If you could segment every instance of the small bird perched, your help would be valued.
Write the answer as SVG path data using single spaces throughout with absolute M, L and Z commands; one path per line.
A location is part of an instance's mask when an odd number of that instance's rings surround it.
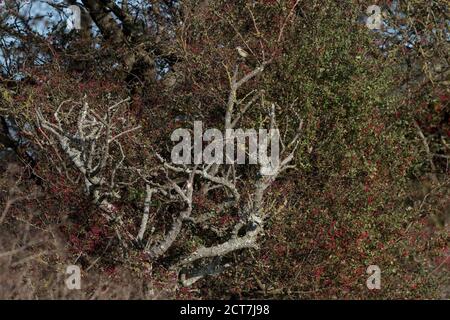
M 238 46 L 237 48 L 236 46 L 236 50 L 237 50 L 239 55 L 244 59 L 248 57 L 249 56 L 248 52 L 245 51 L 242 47 Z
M 236 49 L 239 55 L 239 61 L 254 69 L 261 65 L 260 64 L 260 63 L 255 56 L 250 54 L 240 46 L 237 46 Z

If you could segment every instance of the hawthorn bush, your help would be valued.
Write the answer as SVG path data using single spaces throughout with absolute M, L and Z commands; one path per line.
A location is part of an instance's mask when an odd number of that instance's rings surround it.
M 367 29 L 360 19 L 366 8 L 360 1 L 213 1 L 152 1 L 145 12 L 135 6 L 125 9 L 94 0 L 82 0 L 84 19 L 94 21 L 97 28 L 68 33 L 56 25 L 49 36 L 33 35 L 24 30 L 12 34 L 5 19 L 0 19 L 0 32 L 34 46 L 22 46 L 23 55 L 15 58 L 13 52 L 3 68 L 0 107 L 2 119 L 14 119 L 26 143 L 13 141 L 7 127 L 1 137 L 14 148 L 13 159 L 21 164 L 1 178 L 2 246 L 0 258 L 2 274 L 13 271 L 10 298 L 31 297 L 82 298 L 201 298 L 372 299 L 424 299 L 444 297 L 448 294 L 448 215 L 449 209 L 448 150 L 448 89 L 446 43 L 442 38 L 410 49 Z M 279 173 L 269 184 L 260 200 L 257 187 L 262 180 L 252 166 L 233 168 L 233 180 L 229 168 L 180 168 L 176 170 L 160 160 L 170 158 L 170 135 L 176 128 L 192 128 L 193 120 L 201 120 L 211 128 L 226 129 L 230 102 L 242 128 L 270 127 L 275 122 L 270 112 L 271 105 L 284 141 L 299 142 L 291 151 L 294 167 Z M 108 128 L 105 134 L 118 135 L 117 142 L 100 146 L 112 137 L 98 136 L 100 170 L 90 170 L 73 159 L 92 155 L 80 133 L 92 127 Z M 87 271 L 88 288 L 78 296 L 64 291 L 60 270 L 74 262 Z M 409 28 L 418 28 L 431 9 L 444 16 L 447 12 L 441 0 L 428 7 L 421 1 L 414 1 L 415 11 L 401 2 L 399 9 L 410 13 Z M 382 269 L 382 290 L 368 290 L 366 268 L 376 264 Z M 24 222 L 28 232 L 46 234 L 42 246 L 27 246 L 29 238 L 16 239 Z M 196 253 L 219 249 L 249 235 L 251 247 L 239 246 L 195 260 Z M 31 252 L 19 263 L 12 261 L 11 242 Z M 252 214 L 265 216 L 253 238 Z M 32 293 L 19 286 L 22 280 L 42 289 Z M 239 79 L 255 73 L 233 91 L 234 75 Z M 236 54 L 237 45 L 249 52 L 247 60 Z M 32 195 L 11 204 L 10 200 L 18 194 Z M 438 74 L 422 66 L 441 64 Z M 439 18 L 420 32 L 441 26 Z M 405 24 L 392 13 L 390 23 Z M 242 113 L 238 107 L 249 100 L 248 109 Z M 134 24 L 127 18 L 134 13 L 140 22 Z M 111 294 L 96 290 L 104 283 Z M 108 18 L 99 20 L 99 7 Z M 60 142 L 67 136 L 73 136 L 67 145 Z M 51 283 L 44 283 L 48 273 L 53 275 Z M 207 180 L 205 172 L 219 179 Z M 196 279 L 197 270 L 207 269 Z
M 414 115 L 401 109 L 401 97 L 391 93 L 391 88 L 396 86 L 398 67 L 390 56 L 376 60 L 377 51 L 363 26 L 354 25 L 355 19 L 340 7 L 331 4 L 311 13 L 310 18 L 325 23 L 312 26 L 299 23 L 290 31 L 284 54 L 274 72 L 263 79 L 268 99 L 275 101 L 286 114 L 286 121 L 290 121 L 290 110 L 282 107 L 295 100 L 295 109 L 307 120 L 302 145 L 298 153 L 298 168 L 274 187 L 269 202 L 274 202 L 274 214 L 263 250 L 244 256 L 249 269 L 236 269 L 211 296 L 217 298 L 230 284 L 234 293 L 246 297 L 295 298 L 382 298 L 386 299 L 435 297 L 441 297 L 447 278 L 445 273 L 437 272 L 448 253 L 448 233 L 430 222 L 429 218 L 445 215 L 448 208 L 448 187 L 444 184 L 433 192 L 443 201 L 431 200 L 433 213 L 423 207 L 418 188 L 427 189 L 422 183 L 411 184 L 417 166 L 424 163 L 418 148 L 410 142 L 415 130 L 409 119 Z M 366 287 L 366 268 L 370 265 L 379 265 L 382 271 L 384 285 L 381 291 L 369 292 Z

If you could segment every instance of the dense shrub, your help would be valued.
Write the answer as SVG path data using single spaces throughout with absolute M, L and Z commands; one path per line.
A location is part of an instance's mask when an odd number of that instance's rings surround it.
M 32 63 L 20 71 L 28 76 L 19 81 L 5 81 L 0 92 L 0 111 L 16 120 L 29 144 L 14 146 L 14 151 L 21 164 L 2 176 L 0 208 L 6 208 L 0 220 L 0 276 L 12 271 L 5 298 L 89 298 L 221 298 L 392 299 L 445 297 L 448 291 L 448 219 L 450 192 L 448 179 L 449 93 L 445 83 L 419 85 L 407 82 L 427 60 L 413 52 L 405 53 L 400 44 L 380 48 L 380 35 L 369 31 L 359 18 L 366 8 L 357 1 L 309 1 L 262 1 L 252 5 L 247 1 L 222 1 L 201 5 L 194 1 L 186 1 L 176 23 L 166 18 L 167 35 L 150 32 L 142 34 L 123 25 L 128 40 L 112 39 L 99 27 L 101 36 L 54 31 L 54 37 L 35 44 L 48 59 L 44 64 Z M 301 118 L 304 124 L 295 159 L 296 167 L 280 175 L 270 187 L 263 200 L 265 210 L 271 214 L 259 239 L 260 248 L 233 251 L 222 258 L 231 266 L 218 276 L 207 277 L 188 288 L 177 282 L 176 261 L 187 252 L 226 241 L 217 230 L 230 228 L 241 218 L 243 209 L 251 200 L 255 171 L 253 167 L 239 167 L 236 185 L 242 190 L 242 201 L 229 210 L 218 210 L 227 193 L 196 194 L 192 201 L 193 217 L 212 216 L 206 229 L 189 221 L 164 256 L 153 259 L 145 253 L 144 244 L 125 236 L 137 234 L 150 179 L 162 185 L 169 173 L 160 170 L 156 152 L 170 157 L 170 134 L 178 127 L 191 127 L 193 120 L 203 120 L 208 126 L 223 129 L 231 76 L 236 64 L 241 74 L 247 74 L 266 61 L 264 72 L 246 83 L 236 98 L 241 99 L 260 91 L 260 97 L 242 117 L 242 127 L 257 128 L 268 123 L 268 106 L 275 105 L 278 125 L 287 141 L 295 136 Z M 127 101 L 114 118 L 114 127 L 141 125 L 141 130 L 121 135 L 121 144 L 111 149 L 104 175 L 119 181 L 108 199 L 119 218 L 109 221 L 100 207 L 86 191 L 83 174 L 37 120 L 37 109 L 51 123 L 56 124 L 55 111 L 81 108 L 85 102 L 96 115 L 102 115 L 118 101 Z M 162 238 L 183 207 L 172 198 L 159 194 L 149 203 L 151 235 Z M 86 277 L 89 288 L 78 295 L 65 292 L 61 283 L 61 270 L 73 260 L 91 272 Z M 366 268 L 376 264 L 382 269 L 382 290 L 369 291 L 366 286 Z M 26 246 L 32 239 L 44 234 L 45 243 L 26 248 L 23 263 L 13 259 L 11 248 Z M 247 60 L 237 57 L 236 46 L 244 46 L 251 56 Z M 39 152 L 35 164 L 26 157 L 30 145 Z M 72 115 L 66 121 L 71 125 L 66 133 L 75 134 L 77 118 Z M 7 203 L 17 194 L 33 194 L 11 205 Z M 436 59 L 441 59 L 443 43 L 438 42 Z M 112 174 L 114 164 L 123 160 L 123 166 Z M 26 236 L 20 238 L 22 223 L 27 227 Z M 422 12 L 424 3 L 415 1 L 418 12 Z M 98 291 L 104 283 L 109 292 Z M 120 161 L 121 151 L 127 156 Z M 51 282 L 44 281 L 49 273 Z

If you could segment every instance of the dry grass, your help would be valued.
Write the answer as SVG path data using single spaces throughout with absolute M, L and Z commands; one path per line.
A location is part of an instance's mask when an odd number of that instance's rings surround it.
M 33 204 L 39 199 L 39 190 L 35 189 L 32 193 L 22 178 L 24 168 L 16 164 L 7 166 L 3 174 L 0 178 L 0 211 L 2 220 L 0 224 L 0 299 L 168 299 L 173 297 L 177 284 L 176 278 L 156 289 L 150 277 L 122 268 L 118 268 L 109 273 L 93 262 L 88 271 L 82 269 L 81 290 L 69 290 L 64 281 L 70 276 L 66 274 L 66 266 L 78 264 L 78 257 L 69 252 L 67 242 L 63 235 L 58 232 L 58 227 L 44 224 L 40 226 L 36 224 L 37 211 Z

